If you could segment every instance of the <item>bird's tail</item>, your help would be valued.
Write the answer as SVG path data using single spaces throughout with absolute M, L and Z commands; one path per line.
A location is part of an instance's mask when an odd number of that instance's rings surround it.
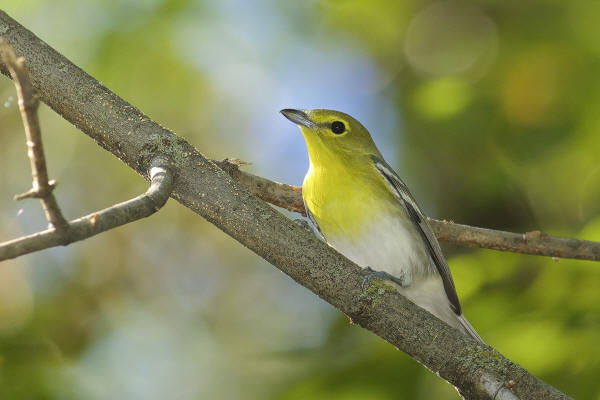
M 484 342 L 464 316 L 465 315 L 457 315 L 451 307 L 444 289 L 440 275 L 432 275 L 430 279 L 424 279 L 408 287 L 399 287 L 400 293 L 407 297 L 414 303 L 420 306 L 451 326 L 458 329 L 467 335 L 484 344 Z
M 458 321 L 459 321 L 462 328 L 465 333 L 481 343 L 485 343 L 472 326 L 464 316 L 462 313 L 461 315 L 457 316 Z

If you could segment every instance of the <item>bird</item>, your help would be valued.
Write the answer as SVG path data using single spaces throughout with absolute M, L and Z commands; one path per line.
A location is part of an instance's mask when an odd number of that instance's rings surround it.
M 324 109 L 301 110 L 284 108 L 280 113 L 299 127 L 306 142 L 309 159 L 309 167 L 303 181 L 302 194 L 306 213 L 317 234 L 340 253 L 375 276 L 390 280 L 398 291 L 414 303 L 463 333 L 482 343 L 482 339 L 464 316 L 448 264 L 424 214 L 405 184 L 380 153 L 369 132 L 358 120 L 343 112 Z

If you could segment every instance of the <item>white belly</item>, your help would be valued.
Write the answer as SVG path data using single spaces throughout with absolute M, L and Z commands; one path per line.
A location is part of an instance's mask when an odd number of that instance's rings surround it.
M 377 271 L 384 271 L 404 281 L 406 287 L 437 272 L 423 241 L 411 222 L 395 217 L 381 217 L 364 227 L 360 235 L 347 235 L 333 236 L 323 232 L 328 243 L 338 251 L 363 268 L 369 267 Z
M 415 229 L 411 222 L 398 218 L 382 218 L 371 223 L 356 239 L 343 238 L 334 236 L 330 237 L 324 232 L 327 242 L 339 252 L 363 268 L 369 267 L 376 271 L 384 271 L 402 280 L 404 284 L 402 288 L 392 282 L 385 282 L 395 286 L 398 291 L 415 303 L 448 323 L 452 326 L 463 330 L 456 314 L 451 310 L 449 301 L 446 295 L 441 277 L 438 272 L 419 233 Z

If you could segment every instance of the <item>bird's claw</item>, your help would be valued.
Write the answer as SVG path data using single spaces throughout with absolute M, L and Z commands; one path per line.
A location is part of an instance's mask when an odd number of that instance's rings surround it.
M 371 268 L 367 266 L 363 271 L 366 275 L 361 284 L 361 289 L 364 290 L 371 285 L 371 283 L 374 279 L 378 279 L 391 281 L 403 287 L 407 286 L 402 279 L 396 277 L 384 271 L 376 271 Z

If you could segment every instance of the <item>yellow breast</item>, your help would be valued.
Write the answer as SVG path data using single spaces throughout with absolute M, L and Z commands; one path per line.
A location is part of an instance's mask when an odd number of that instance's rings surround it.
M 315 219 L 325 237 L 342 235 L 349 238 L 357 238 L 370 226 L 370 222 L 376 220 L 384 213 L 391 216 L 401 211 L 396 200 L 376 171 L 340 166 L 333 167 L 329 165 L 327 169 L 311 165 L 305 177 L 303 184 L 303 196 L 305 203 Z

